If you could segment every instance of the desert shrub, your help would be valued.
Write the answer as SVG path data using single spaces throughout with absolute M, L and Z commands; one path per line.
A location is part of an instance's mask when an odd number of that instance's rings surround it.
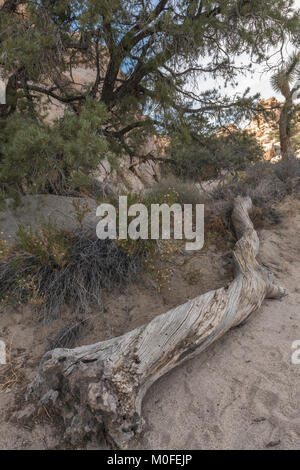
M 170 203 L 191 204 L 204 203 L 208 198 L 200 191 L 195 182 L 191 181 L 185 181 L 172 175 L 168 177 L 164 178 L 159 182 L 155 184 L 147 191 L 143 197 L 143 201 L 148 201 L 152 203 L 162 203 L 168 193 L 169 195 Z
M 291 180 L 295 180 L 296 178 L 300 178 L 300 160 L 296 158 L 291 158 L 287 160 L 282 160 L 277 163 L 277 164 L 273 166 L 273 169 L 275 174 L 279 180 L 286 184 L 290 184 Z
M 159 291 L 167 287 L 173 272 L 168 264 L 172 257 L 182 250 L 182 241 L 173 239 L 172 236 L 172 215 L 171 218 L 171 240 L 161 240 L 151 239 L 151 220 L 150 213 L 152 204 L 166 204 L 170 206 L 176 203 L 183 204 L 193 204 L 200 203 L 201 196 L 199 191 L 196 186 L 178 180 L 173 177 L 164 180 L 154 185 L 145 194 L 128 194 L 128 206 L 137 203 L 141 203 L 145 205 L 148 211 L 148 230 L 149 238 L 145 240 L 141 239 L 134 240 L 130 239 L 117 239 L 117 244 L 127 253 L 131 256 L 138 256 L 142 263 L 143 271 L 149 275 L 154 284 L 155 288 Z M 108 201 L 113 204 L 116 209 L 118 220 L 118 202 L 115 198 Z M 127 221 L 130 222 L 130 216 Z
M 137 203 L 142 203 L 148 208 L 148 228 L 149 238 L 145 240 L 141 239 L 133 240 L 129 238 L 125 240 L 121 239 L 117 239 L 118 245 L 130 256 L 138 256 L 142 262 L 143 271 L 150 276 L 155 288 L 159 292 L 168 286 L 173 271 L 168 266 L 169 261 L 180 249 L 180 241 L 172 239 L 168 240 L 159 240 L 151 239 L 151 220 L 150 216 L 151 204 L 166 204 L 170 206 L 178 201 L 179 195 L 175 189 L 171 187 L 165 187 L 164 190 L 155 190 L 143 195 L 129 195 L 128 202 L 128 206 Z M 130 216 L 128 220 L 130 223 Z
M 265 161 L 259 162 L 254 165 L 250 166 L 243 172 L 235 176 L 225 183 L 221 181 L 219 185 L 213 190 L 212 196 L 217 199 L 232 199 L 238 195 L 246 196 L 250 196 L 255 204 L 259 206 L 281 200 L 287 195 L 297 188 L 299 182 L 300 172 L 300 161 L 296 159 L 290 159 L 287 161 L 281 161 L 275 164 Z
M 300 189 L 300 161 L 295 158 L 291 158 L 286 161 L 283 160 L 275 164 L 266 161 L 262 161 L 250 166 L 244 171 L 237 174 L 233 177 L 222 180 L 213 190 L 211 195 L 213 199 L 225 201 L 231 204 L 235 197 L 239 196 L 250 196 L 255 206 L 253 212 L 252 216 L 257 227 L 261 227 L 266 223 L 271 222 L 277 223 L 279 220 L 279 215 L 276 211 L 275 203 L 280 201 L 285 197 L 292 194 L 297 195 Z
M 170 157 L 177 163 L 171 168 L 176 176 L 183 178 L 187 178 L 197 180 L 206 180 L 218 177 L 222 171 L 229 171 L 232 173 L 239 171 L 245 170 L 249 163 L 257 161 L 262 155 L 262 150 L 253 136 L 244 131 L 225 129 L 218 134 L 214 134 L 210 137 L 203 139 L 197 139 L 183 143 L 179 140 L 175 139 L 170 147 Z
M 205 243 L 204 248 L 208 246 L 211 242 L 215 242 L 221 247 L 232 241 L 231 221 L 231 211 L 232 205 L 230 201 L 224 201 L 219 200 L 215 201 L 208 191 L 205 191 L 193 181 L 184 181 L 179 178 L 169 177 L 154 185 L 148 192 L 146 196 L 150 202 L 163 202 L 168 194 L 171 199 L 169 203 L 190 204 L 205 204 Z
M 140 262 L 140 255 L 136 253 L 130 254 L 112 240 L 99 240 L 93 232 L 82 228 L 73 233 L 68 232 L 49 224 L 43 224 L 38 232 L 32 232 L 29 228 L 19 227 L 16 243 L 12 246 L 8 246 L 4 241 L 1 242 L 0 257 L 0 301 L 12 304 L 24 304 L 29 303 L 37 308 L 43 314 L 45 319 L 55 318 L 66 304 L 75 312 L 86 313 L 95 307 L 102 308 L 102 291 L 121 287 L 136 278 Z

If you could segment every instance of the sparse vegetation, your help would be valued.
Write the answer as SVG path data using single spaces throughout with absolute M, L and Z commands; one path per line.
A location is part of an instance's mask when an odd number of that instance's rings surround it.
M 24 379 L 24 375 L 22 371 L 23 366 L 22 361 L 16 359 L 13 355 L 12 348 L 12 344 L 10 344 L 7 351 L 6 364 L 0 367 L 0 392 L 5 391 L 3 392 L 9 391 L 19 385 Z
M 196 269 L 192 269 L 187 273 L 186 278 L 187 282 L 191 285 L 199 284 L 200 281 L 203 276 L 203 274 L 200 270 Z
M 74 312 L 87 313 L 93 307 L 102 309 L 102 289 L 110 290 L 121 287 L 136 278 L 140 262 L 140 256 L 136 253 L 129 254 L 123 249 L 111 240 L 99 240 L 94 233 L 81 229 L 71 233 L 48 224 L 44 225 L 36 232 L 24 227 L 20 227 L 17 236 L 17 242 L 12 246 L 8 246 L 6 242 L 1 241 L 0 264 L 0 298 L 2 302 L 17 305 L 29 303 L 34 306 L 43 314 L 45 319 L 55 318 L 62 310 L 67 304 Z
M 89 323 L 88 324 L 89 318 L 85 318 L 72 322 L 60 330 L 58 334 L 56 335 L 54 339 L 49 342 L 49 349 L 62 348 L 70 348 L 75 347 L 78 343 L 79 339 L 88 327 Z
M 143 198 L 144 202 L 148 200 L 152 203 L 162 203 L 165 201 L 169 204 L 178 203 L 182 205 L 185 204 L 192 204 L 203 203 L 209 199 L 205 195 L 193 181 L 186 181 L 173 175 L 168 175 L 159 182 L 151 186 L 151 189 L 147 190 Z
M 224 171 L 234 173 L 238 171 L 243 171 L 250 164 L 260 159 L 263 154 L 262 150 L 253 136 L 246 132 L 230 126 L 216 133 L 215 131 L 210 135 L 203 138 L 196 136 L 188 137 L 179 133 L 173 140 L 170 149 L 171 158 L 177 162 L 172 168 L 174 173 L 179 177 L 197 181 L 211 179 L 218 177 Z
M 220 182 L 213 192 L 213 197 L 217 199 L 233 200 L 238 195 L 247 195 L 251 197 L 255 205 L 260 206 L 269 205 L 282 199 L 287 195 L 299 189 L 300 163 L 299 159 L 292 159 L 288 162 L 282 161 L 276 164 L 265 161 L 258 162 L 257 164 L 250 166 L 243 172 L 236 176 Z
M 291 158 L 287 161 L 282 160 L 275 165 L 267 161 L 262 161 L 250 166 L 243 172 L 234 176 L 221 180 L 217 187 L 212 191 L 212 198 L 216 200 L 225 201 L 229 207 L 235 197 L 239 195 L 251 197 L 255 207 L 253 215 L 259 225 L 265 225 L 272 222 L 277 223 L 279 219 L 276 210 L 276 203 L 280 201 L 288 195 L 293 195 L 299 198 L 300 184 L 300 160 L 295 158 Z

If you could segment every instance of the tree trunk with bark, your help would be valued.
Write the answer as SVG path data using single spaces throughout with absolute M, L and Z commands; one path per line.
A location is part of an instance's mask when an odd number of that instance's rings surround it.
M 283 159 L 286 159 L 290 157 L 291 153 L 290 130 L 290 115 L 293 104 L 291 97 L 289 97 L 285 102 L 281 110 L 279 124 L 280 143 L 281 147 L 281 154 Z
M 232 284 L 197 297 L 153 319 L 150 323 L 111 340 L 72 349 L 56 349 L 45 354 L 41 362 L 38 374 L 29 387 L 28 397 L 44 404 L 52 401 L 63 418 L 65 427 L 65 436 L 75 445 L 81 445 L 85 440 L 104 439 L 114 448 L 126 448 L 133 437 L 138 435 L 143 429 L 143 420 L 141 411 L 142 401 L 148 389 L 157 379 L 185 361 L 198 355 L 230 329 L 244 322 L 255 311 L 259 308 L 265 298 L 280 298 L 285 295 L 284 289 L 273 282 L 271 273 L 257 262 L 256 258 L 259 248 L 259 239 L 248 214 L 252 206 L 251 198 L 239 198 L 235 200 L 232 219 L 238 239 L 234 249 L 235 277 Z

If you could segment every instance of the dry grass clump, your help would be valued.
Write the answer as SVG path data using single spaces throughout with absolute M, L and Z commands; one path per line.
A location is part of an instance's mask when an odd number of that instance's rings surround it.
M 23 378 L 22 370 L 22 364 L 16 364 L 13 362 L 9 362 L 5 365 L 1 365 L 0 368 L 0 391 L 4 391 L 4 392 L 12 389 L 22 382 Z
M 228 182 L 222 182 L 212 191 L 212 198 L 219 199 L 229 200 L 239 195 L 251 197 L 255 205 L 262 206 L 267 203 L 279 201 L 289 194 L 300 189 L 300 160 L 292 157 L 291 159 L 273 164 L 267 161 L 261 161 L 247 168 L 247 170 L 236 175 Z
M 24 379 L 24 375 L 22 371 L 23 366 L 22 362 L 15 360 L 12 355 L 12 345 L 10 344 L 7 351 L 6 360 L 7 364 L 0 365 L 0 391 L 6 391 L 10 390 L 14 388 L 22 383 Z
M 59 332 L 51 342 L 50 340 L 49 349 L 62 348 L 72 348 L 78 345 L 78 342 L 83 333 L 87 330 L 89 318 L 85 318 L 72 322 L 59 331 Z
M 254 204 L 252 216 L 257 228 L 260 228 L 270 223 L 278 223 L 280 217 L 276 211 L 275 204 L 283 199 L 288 195 L 300 196 L 300 160 L 292 157 L 291 159 L 274 164 L 267 161 L 262 161 L 250 166 L 243 172 L 234 175 L 234 177 L 221 181 L 218 186 L 214 188 L 211 195 L 214 200 L 225 201 L 229 203 L 233 201 L 236 196 L 250 196 Z
M 152 186 L 146 193 L 143 199 L 147 201 L 151 201 L 153 203 L 157 202 L 162 203 L 167 194 L 170 194 L 169 199 L 169 203 L 190 204 L 198 204 L 208 202 L 206 201 L 210 198 L 200 191 L 196 184 L 192 181 L 184 181 L 179 179 L 174 176 L 170 176 L 163 179 L 159 182 Z
M 29 303 L 37 308 L 43 315 L 46 320 L 57 316 L 67 304 L 75 313 L 88 313 L 93 307 L 102 309 L 102 291 L 123 287 L 126 283 L 136 279 L 140 263 L 140 257 L 137 253 L 129 254 L 112 240 L 99 240 L 94 232 L 89 229 L 80 228 L 73 233 L 68 232 L 50 224 L 43 224 L 38 231 L 34 232 L 29 228 L 20 227 L 17 233 L 17 240 L 15 245 L 8 247 L 3 241 L 0 251 L 0 301 L 11 304 L 15 306 Z
M 203 277 L 203 272 L 202 274 L 201 270 L 195 269 L 191 269 L 186 275 L 186 281 L 191 285 L 198 285 Z

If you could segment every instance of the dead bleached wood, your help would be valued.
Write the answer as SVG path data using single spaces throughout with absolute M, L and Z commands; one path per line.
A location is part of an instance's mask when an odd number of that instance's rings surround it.
M 67 437 L 73 444 L 77 445 L 88 439 L 104 439 L 115 448 L 126 448 L 131 438 L 141 432 L 143 425 L 141 413 L 142 400 L 150 386 L 160 377 L 185 361 L 197 355 L 230 329 L 244 322 L 254 311 L 258 309 L 265 298 L 281 298 L 285 293 L 284 289 L 274 284 L 269 272 L 256 261 L 259 248 L 259 239 L 249 216 L 252 205 L 250 198 L 236 198 L 234 205 L 232 220 L 238 239 L 233 252 L 235 267 L 235 278 L 229 286 L 199 296 L 153 319 L 150 323 L 111 340 L 72 349 L 56 349 L 47 353 L 42 359 L 38 374 L 29 387 L 28 395 L 45 403 L 52 401 L 58 409 L 63 418 Z

